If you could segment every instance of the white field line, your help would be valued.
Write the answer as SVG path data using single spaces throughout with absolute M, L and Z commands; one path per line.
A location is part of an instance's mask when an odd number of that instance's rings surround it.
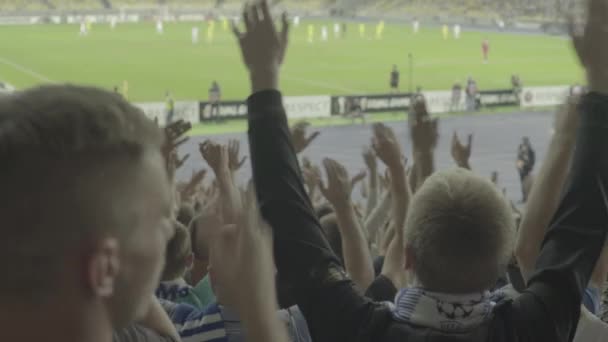
M 13 68 L 23 73 L 42 81 L 50 83 L 56 83 L 56 82 L 48 77 L 33 70 L 2 57 L 0 57 L 0 63 L 4 64 Z

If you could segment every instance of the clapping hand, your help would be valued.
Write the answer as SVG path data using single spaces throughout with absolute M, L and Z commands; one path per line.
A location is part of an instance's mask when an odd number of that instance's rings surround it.
M 206 141 L 200 144 L 199 147 L 200 152 L 203 158 L 216 175 L 217 178 L 229 171 L 229 161 L 228 150 L 225 146 L 211 142 L 210 140 L 206 140 Z
M 472 147 L 473 138 L 472 134 L 468 135 L 467 145 L 463 145 L 460 140 L 456 132 L 454 132 L 452 142 L 451 150 L 451 154 L 453 158 L 458 166 L 463 168 L 470 169 L 469 159 L 470 159 Z
M 228 146 L 229 168 L 232 172 L 238 171 L 243 165 L 247 159 L 246 155 L 239 160 L 240 148 L 240 142 L 237 140 L 230 140 Z
M 307 136 L 307 129 L 311 125 L 307 122 L 302 121 L 297 123 L 292 127 L 291 132 L 292 142 L 295 150 L 297 154 L 301 153 L 304 150 L 321 134 L 317 131 L 312 133 L 311 135 Z
M 351 181 L 345 167 L 333 159 L 325 158 L 323 162 L 327 175 L 327 186 L 320 179 L 320 189 L 322 194 L 335 209 L 341 209 L 351 204 L 350 197 L 351 197 L 352 189 Z

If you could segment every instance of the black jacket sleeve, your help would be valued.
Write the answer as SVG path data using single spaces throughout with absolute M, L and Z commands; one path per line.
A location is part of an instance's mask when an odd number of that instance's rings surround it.
M 514 303 L 516 322 L 523 329 L 519 331 L 531 331 L 531 339 L 553 341 L 571 341 L 574 336 L 579 319 L 582 294 L 587 286 L 599 255 L 605 243 L 608 220 L 606 189 L 606 177 L 608 177 L 608 159 L 606 155 L 608 148 L 608 96 L 590 94 L 583 98 L 580 109 L 582 116 L 569 181 L 560 205 L 551 225 L 546 235 L 536 267 L 536 271 L 531 278 L 525 291 Z
M 292 144 L 281 95 L 278 91 L 265 91 L 254 94 L 248 99 L 249 119 L 249 136 L 254 182 L 262 215 L 273 229 L 275 259 L 280 279 L 287 282 L 291 292 L 308 323 L 312 339 L 316 342 L 363 341 L 367 335 L 371 341 L 375 326 L 388 320 L 374 319 L 374 317 L 386 317 L 386 309 L 384 305 L 374 303 L 359 292 L 354 284 L 346 275 L 341 264 L 328 245 L 304 187 L 296 155 Z

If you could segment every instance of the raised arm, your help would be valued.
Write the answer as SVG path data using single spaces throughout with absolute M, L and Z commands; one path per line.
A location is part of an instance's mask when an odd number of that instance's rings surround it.
M 366 237 L 351 200 L 352 186 L 347 172 L 344 166 L 331 159 L 325 159 L 323 162 L 327 175 L 327 187 L 322 182 L 320 185 L 321 192 L 332 206 L 336 215 L 339 230 L 341 236 L 343 257 L 347 272 L 360 289 L 364 290 L 370 285 L 374 278 L 374 271 Z
M 220 194 L 221 205 L 224 223 L 234 223 L 238 214 L 242 211 L 241 195 L 239 190 L 234 183 L 233 172 L 230 160 L 229 151 L 227 147 L 212 142 L 208 140 L 200 145 L 200 151 L 202 156 L 207 162 L 215 174 Z
M 515 253 L 520 269 L 525 280 L 529 279 L 533 271 L 540 252 L 543 239 L 552 218 L 557 210 L 564 187 L 574 149 L 578 122 L 578 110 L 576 102 L 571 101 L 563 107 L 556 117 L 555 132 L 539 174 L 530 194 L 519 230 Z
M 434 151 L 436 147 L 438 139 L 438 119 L 430 119 L 424 99 L 418 99 L 414 104 L 414 114 L 409 121 L 412 144 L 412 154 L 414 163 L 412 173 L 414 177 L 412 183 L 412 191 L 415 192 L 434 171 Z
M 283 19 L 284 28 L 281 34 L 277 32 L 269 12 L 267 1 L 262 0 L 261 4 L 253 6 L 245 15 L 246 33 L 237 32 L 244 60 L 249 69 L 253 95 L 248 99 L 249 117 L 249 137 L 254 180 L 262 215 L 273 229 L 275 258 L 279 279 L 286 284 L 306 318 L 314 342 L 353 341 L 364 331 L 370 331 L 368 319 L 377 306 L 364 297 L 346 275 L 339 261 L 328 245 L 303 185 L 295 150 L 292 144 L 280 93 L 278 89 L 279 70 L 287 44 L 287 17 Z M 262 12 L 264 17 L 257 16 Z
M 608 222 L 607 191 L 608 159 L 603 157 L 608 149 L 608 72 L 608 46 L 604 43 L 608 38 L 608 32 L 604 28 L 606 15 L 608 11 L 608 0 L 589 0 L 589 19 L 583 36 L 573 36 L 574 46 L 587 73 L 590 93 L 582 98 L 580 109 L 581 115 L 576 147 L 571 168 L 571 178 L 550 228 L 547 232 L 536 266 L 536 270 L 528 281 L 528 287 L 522 295 L 516 299 L 514 305 L 517 310 L 515 314 L 517 324 L 526 326 L 532 333 L 531 340 L 572 341 L 580 315 L 582 293 L 588 284 L 594 267 L 606 240 L 606 231 Z
M 405 273 L 405 253 L 404 226 L 409 206 L 410 196 L 410 192 L 406 177 L 405 166 L 402 155 L 401 150 L 394 133 L 391 129 L 381 124 L 375 124 L 374 129 L 373 147 L 379 158 L 388 168 L 391 181 L 392 209 L 392 226 L 395 233 L 389 246 L 386 256 L 382 271 L 382 275 L 390 279 L 395 286 L 400 287 L 404 287 L 406 282 Z
M 466 146 L 462 144 L 456 132 L 454 132 L 452 140 L 451 150 L 451 154 L 455 162 L 459 167 L 471 170 L 470 162 L 469 160 L 471 155 L 473 138 L 472 134 L 468 135 Z
M 363 158 L 367 168 L 369 176 L 368 189 L 368 194 L 367 198 L 365 218 L 367 219 L 372 213 L 378 204 L 379 191 L 378 184 L 377 159 L 375 153 L 370 149 L 366 148 L 363 153 Z

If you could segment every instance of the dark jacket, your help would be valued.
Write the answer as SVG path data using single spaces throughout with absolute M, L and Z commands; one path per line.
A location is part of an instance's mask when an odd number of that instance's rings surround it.
M 581 297 L 604 243 L 608 220 L 604 188 L 604 178 L 608 173 L 606 158 L 596 158 L 608 150 L 608 123 L 608 98 L 597 95 L 589 95 L 583 99 L 581 132 L 573 163 L 572 178 L 551 227 L 547 233 L 537 265 L 537 270 L 520 296 L 497 306 L 490 322 L 466 334 L 448 334 L 395 321 L 387 305 L 373 301 L 363 295 L 345 273 L 343 267 L 329 247 L 304 187 L 296 155 L 290 140 L 290 135 L 280 93 L 276 91 L 264 91 L 253 95 L 248 99 L 249 113 L 249 135 L 254 179 L 262 215 L 273 228 L 275 257 L 279 277 L 288 287 L 307 320 L 312 338 L 314 342 L 395 341 L 416 341 L 441 342 L 456 341 L 553 342 L 570 341 L 574 336 L 580 313 Z

